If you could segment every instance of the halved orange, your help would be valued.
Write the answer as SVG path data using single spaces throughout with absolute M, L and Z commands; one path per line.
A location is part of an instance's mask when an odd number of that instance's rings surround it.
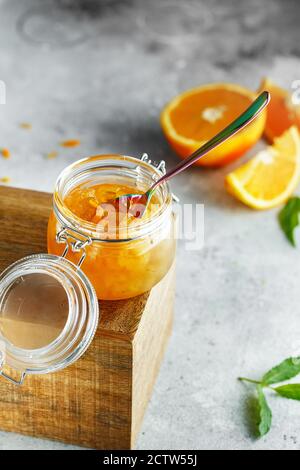
M 264 90 L 267 89 L 271 94 L 271 100 L 267 109 L 267 116 L 266 125 L 264 133 L 267 138 L 270 142 L 273 142 L 275 137 L 279 136 L 293 125 L 296 125 L 300 130 L 300 106 L 293 105 L 291 94 L 286 90 L 274 84 L 269 78 L 265 78 L 261 83 L 260 90 Z
M 257 96 L 255 92 L 235 84 L 221 83 L 216 83 L 192 89 L 174 98 L 163 110 L 161 116 L 161 124 L 164 132 L 170 144 L 180 157 L 186 157 L 197 149 L 221 130 L 244 111 Z M 265 109 L 252 123 L 229 140 L 210 152 L 196 163 L 206 166 L 221 166 L 238 158 L 257 142 L 264 130 L 266 115 Z
M 294 125 L 280 137 L 275 139 L 274 144 L 261 151 L 251 160 L 226 176 L 225 183 L 226 187 L 231 194 L 249 206 L 255 209 L 270 209 L 283 203 L 291 196 L 298 184 L 300 179 L 300 138 L 298 130 Z

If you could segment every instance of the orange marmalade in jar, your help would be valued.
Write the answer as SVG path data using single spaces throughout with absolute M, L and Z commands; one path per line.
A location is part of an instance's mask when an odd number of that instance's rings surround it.
M 150 290 L 166 275 L 174 260 L 176 247 L 174 220 L 172 209 L 172 196 L 166 182 L 157 188 L 142 218 L 135 217 L 123 208 L 111 203 L 118 198 L 130 193 L 145 193 L 154 181 L 163 175 L 164 165 L 155 166 L 144 156 L 141 160 L 131 157 L 119 155 L 101 155 L 85 159 L 75 163 L 63 171 L 57 182 L 54 194 L 54 207 L 49 220 L 48 229 L 48 250 L 50 254 L 66 257 L 70 261 L 80 266 L 93 285 L 99 299 L 112 300 L 131 298 Z

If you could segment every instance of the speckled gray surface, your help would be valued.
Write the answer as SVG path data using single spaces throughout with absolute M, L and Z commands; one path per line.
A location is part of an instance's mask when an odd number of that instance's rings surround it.
M 59 172 L 76 158 L 96 153 L 117 152 L 138 155 L 146 151 L 156 159 L 164 158 L 170 166 L 178 160 L 163 139 L 158 120 L 160 109 L 171 97 L 188 87 L 211 81 L 234 81 L 256 88 L 262 76 L 267 75 L 288 87 L 300 77 L 299 2 L 290 0 L 165 1 L 107 0 L 64 1 L 0 0 L 0 77 L 7 85 L 7 105 L 0 105 L 0 145 L 11 149 L 12 159 L 0 161 L 0 176 L 11 176 L 11 185 L 50 191 Z M 205 246 L 200 252 L 186 252 L 181 242 L 178 251 L 178 283 L 176 301 L 176 320 L 173 334 L 137 444 L 140 449 L 300 449 L 300 407 L 298 403 L 270 397 L 274 414 L 274 425 L 269 435 L 261 440 L 254 439 L 247 425 L 252 389 L 237 382 L 236 377 L 242 373 L 255 377 L 286 356 L 300 352 L 300 281 L 300 249 L 294 250 L 287 244 L 278 228 L 275 211 L 256 213 L 247 209 L 227 195 L 223 188 L 223 178 L 228 168 L 215 171 L 194 168 L 174 182 L 173 189 L 184 202 L 199 201 L 205 203 Z M 70 447 L 55 443 L 1 432 L 0 449 L 57 449 Z M 83 144 L 77 149 L 59 149 L 58 142 L 67 138 L 80 138 Z M 58 159 L 47 160 L 44 154 L 58 149 Z M 31 131 L 20 129 L 18 125 L 25 120 L 33 126 Z

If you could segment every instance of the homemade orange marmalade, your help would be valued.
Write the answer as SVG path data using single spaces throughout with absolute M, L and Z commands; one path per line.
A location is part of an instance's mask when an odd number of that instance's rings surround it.
M 48 250 L 50 254 L 63 255 L 66 243 L 72 246 L 73 236 L 86 243 L 83 250 L 73 251 L 69 248 L 66 257 L 77 265 L 84 251 L 86 256 L 81 267 L 92 283 L 99 299 L 113 300 L 133 297 L 149 290 L 163 278 L 171 266 L 174 259 L 176 246 L 174 232 L 174 220 L 172 212 L 172 199 L 168 186 L 165 184 L 158 188 L 152 198 L 144 215 L 140 218 L 135 217 L 121 206 L 112 203 L 117 198 L 130 193 L 142 193 L 148 189 L 155 178 L 161 176 L 161 171 L 146 161 L 118 155 L 103 155 L 82 160 L 67 168 L 59 178 L 54 195 L 54 209 L 49 219 L 48 232 Z M 63 239 L 59 240 L 61 231 L 65 234 Z

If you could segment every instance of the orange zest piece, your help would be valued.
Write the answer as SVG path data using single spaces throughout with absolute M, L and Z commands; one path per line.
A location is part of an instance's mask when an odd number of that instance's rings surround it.
M 170 144 L 180 157 L 185 158 L 201 146 L 225 127 L 245 110 L 258 95 L 248 89 L 234 84 L 216 83 L 189 90 L 174 98 L 163 110 L 161 116 L 161 124 L 164 132 Z M 267 113 L 263 111 L 252 123 L 233 137 L 210 152 L 196 163 L 199 165 L 210 166 L 221 166 L 238 158 L 256 143 L 263 133 Z
M 50 152 L 45 156 L 49 159 L 53 159 L 57 157 L 58 156 L 58 152 L 54 151 Z
M 99 202 L 95 199 L 90 199 L 89 202 L 89 204 L 93 207 L 97 209 L 99 205 Z
M 271 94 L 271 100 L 267 109 L 267 116 L 266 125 L 264 133 L 267 138 L 270 142 L 273 142 L 275 138 L 281 135 L 292 126 L 295 125 L 300 129 L 300 106 L 293 103 L 292 96 L 288 91 L 276 85 L 269 79 L 265 78 L 262 82 L 260 89 L 267 89 Z
M 8 150 L 10 149 L 4 148 L 1 149 L 1 154 L 3 157 L 4 158 L 9 159 L 11 155 L 10 151 Z
M 62 142 L 61 141 L 61 146 L 66 147 L 76 147 L 80 145 L 81 143 L 81 141 L 77 139 L 69 139 L 71 140 L 66 140 Z
M 1 183 L 8 184 L 11 180 L 10 178 L 6 176 L 7 177 L 1 177 L 0 180 Z
M 229 192 L 247 205 L 255 209 L 269 209 L 284 203 L 293 193 L 300 181 L 300 137 L 297 127 L 292 127 L 280 137 L 275 139 L 274 144 L 261 151 L 252 159 L 232 172 L 226 177 L 225 182 L 226 187 Z
M 27 130 L 31 130 L 32 129 L 32 125 L 31 124 L 26 122 L 22 122 L 21 124 L 20 122 L 20 127 L 23 129 Z

